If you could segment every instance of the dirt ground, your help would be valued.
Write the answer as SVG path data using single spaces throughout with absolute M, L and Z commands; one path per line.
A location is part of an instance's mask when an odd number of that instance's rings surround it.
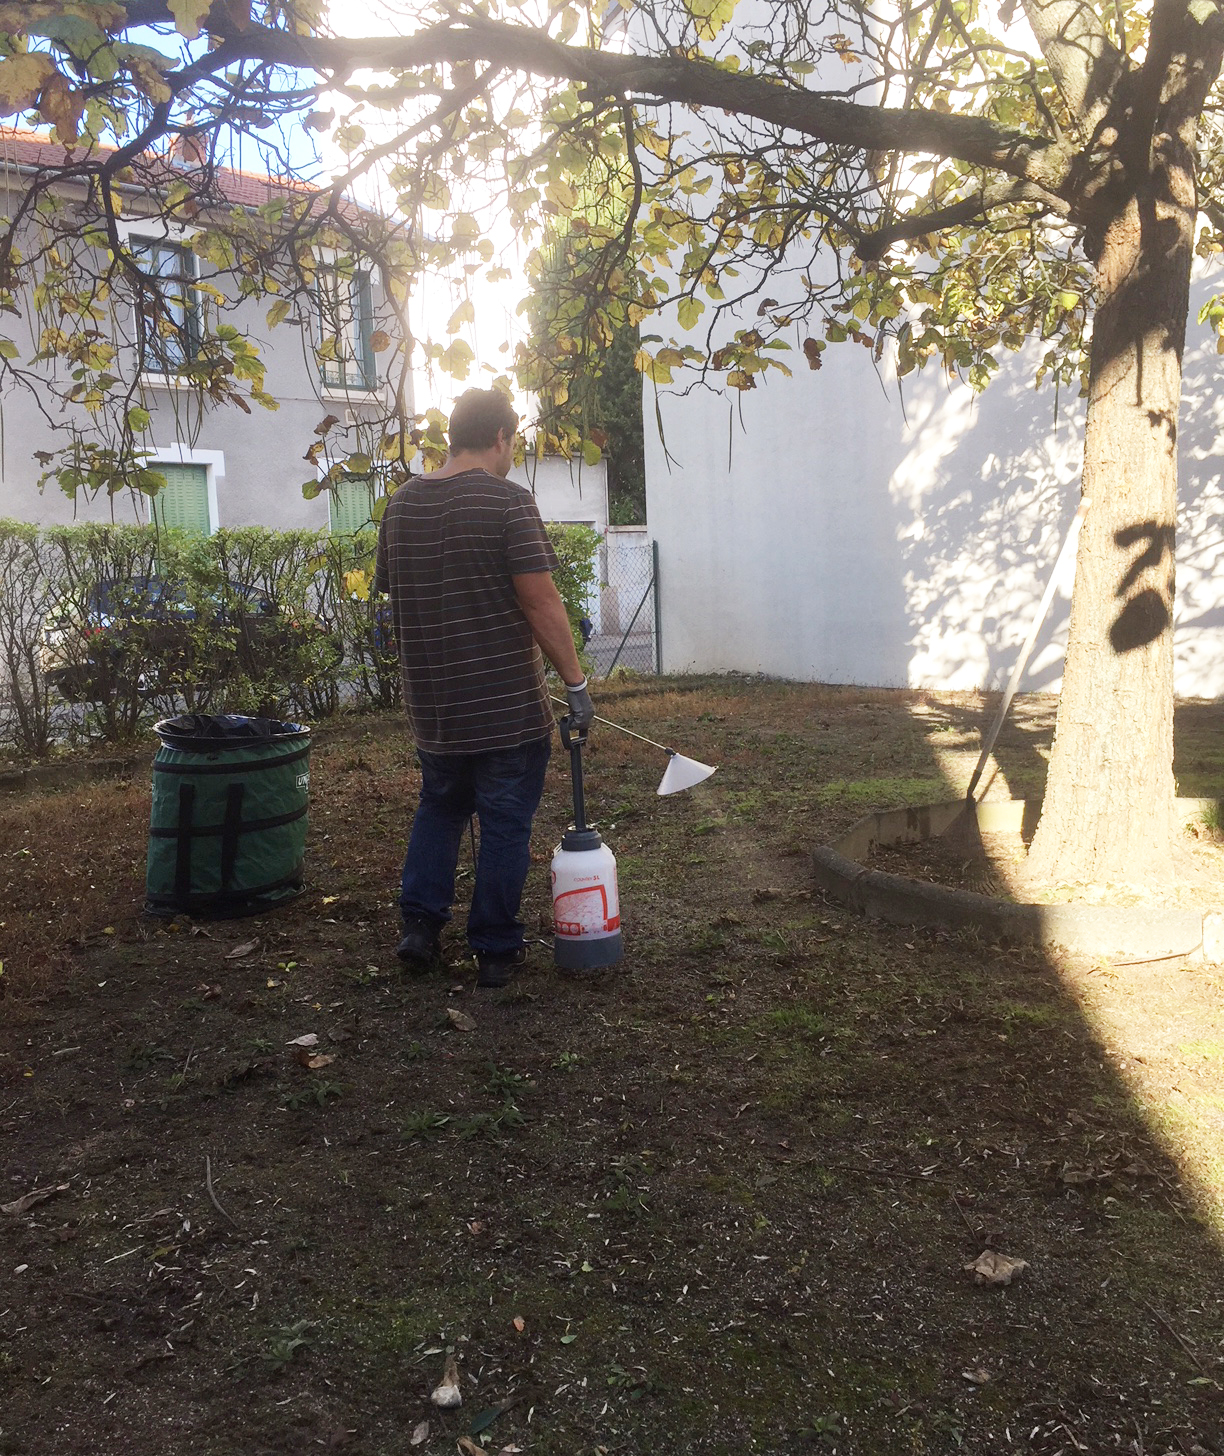
M 1224 1158 L 1224 1049 L 1219 970 L 1096 965 L 859 921 L 812 892 L 806 853 L 870 809 L 956 797 L 967 782 L 994 699 L 699 679 L 625 681 L 599 694 L 601 712 L 720 769 L 690 794 L 657 799 L 662 754 L 605 729 L 588 750 L 587 804 L 618 856 L 628 955 L 618 970 L 576 979 L 553 971 L 547 946 L 547 858 L 569 811 L 566 763 L 554 755 L 527 897 L 533 956 L 508 991 L 478 992 L 456 927 L 445 973 L 408 978 L 395 965 L 393 891 L 417 781 L 401 722 L 369 719 L 319 734 L 313 751 L 309 892 L 272 916 L 240 922 L 168 925 L 141 917 L 148 777 L 0 800 L 0 1453 L 6 1456 L 269 1456 L 273 1454 L 601 1456 L 1107 1452 L 1224 1456 Z M 1028 698 L 1000 744 L 994 793 L 1040 794 L 1054 702 Z M 1198 704 L 1178 714 L 1178 772 L 1183 795 L 1224 792 L 1224 708 Z M 978 1283 L 968 1269 L 987 1249 L 1027 1264 L 1008 1287 Z M 456 1356 L 464 1404 L 446 1411 L 429 1402 L 449 1354 Z

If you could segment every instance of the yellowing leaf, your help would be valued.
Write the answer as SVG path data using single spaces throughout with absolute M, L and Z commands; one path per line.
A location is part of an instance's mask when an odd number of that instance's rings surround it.
M 267 311 L 266 318 L 269 328 L 275 327 L 287 317 L 290 310 L 290 301 L 285 299 L 277 299 Z
M 447 333 L 455 334 L 463 324 L 474 322 L 475 318 L 475 311 L 473 302 L 469 299 L 462 302 L 454 311 L 447 325 Z
M 174 18 L 177 30 L 188 40 L 195 40 L 200 32 L 200 23 L 207 14 L 212 4 L 212 0 L 167 0 L 167 6 Z
M 603 456 L 599 446 L 593 440 L 584 440 L 582 448 L 583 462 L 590 467 L 598 466 Z
M 670 365 L 659 361 L 652 357 L 647 351 L 639 350 L 634 356 L 634 366 L 636 370 L 655 383 L 672 383 L 672 373 Z
M 455 339 L 439 358 L 440 367 L 448 374 L 460 381 L 466 379 L 475 356 L 469 345 L 461 339 Z
M 367 573 L 359 569 L 355 569 L 344 573 L 343 580 L 346 593 L 352 598 L 362 601 L 368 601 L 370 590 L 370 579 Z M 327 903 L 326 896 L 323 903 Z
M 54 127 L 58 140 L 68 143 L 74 142 L 78 138 L 80 121 L 84 110 L 85 100 L 84 92 L 75 88 L 58 72 L 51 75 L 42 90 L 39 102 L 39 114 Z
M 449 188 L 437 175 L 430 174 L 425 178 L 421 193 L 421 204 L 427 208 L 436 211 L 443 211 L 450 206 L 451 198 Z
M 732 18 L 736 5 L 736 0 L 685 0 L 685 8 L 694 21 L 698 36 L 702 39 L 713 40 Z
M 42 53 L 19 53 L 0 60 L 0 113 L 5 115 L 26 110 L 33 106 L 45 84 L 55 70 L 50 57 Z
M 127 59 L 127 68 L 134 83 L 155 105 L 169 101 L 172 94 L 171 89 L 162 76 L 156 65 L 144 57 L 134 56 Z

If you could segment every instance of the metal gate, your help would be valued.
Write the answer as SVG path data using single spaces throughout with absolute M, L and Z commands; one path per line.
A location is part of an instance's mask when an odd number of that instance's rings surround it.
M 619 667 L 640 673 L 657 674 L 660 669 L 658 618 L 658 545 L 646 536 L 645 530 L 613 527 L 609 529 L 600 553 L 600 584 L 598 613 L 593 622 L 594 629 L 587 649 L 594 662 L 597 676 L 606 676 Z

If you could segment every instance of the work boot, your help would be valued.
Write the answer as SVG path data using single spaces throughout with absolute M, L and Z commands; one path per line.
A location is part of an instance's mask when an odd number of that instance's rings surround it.
M 504 987 L 509 984 L 515 970 L 524 963 L 526 956 L 525 948 L 521 947 L 515 951 L 503 953 L 477 953 L 478 968 L 477 987 L 487 989 Z
M 418 972 L 430 970 L 441 961 L 441 946 L 439 928 L 422 917 L 402 916 L 402 937 L 396 948 L 397 958 L 411 969 Z

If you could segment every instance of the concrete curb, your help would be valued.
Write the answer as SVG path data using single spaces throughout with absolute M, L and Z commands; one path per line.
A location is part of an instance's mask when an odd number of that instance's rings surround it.
M 141 766 L 151 762 L 151 754 L 147 757 L 134 755 L 111 759 L 85 760 L 40 764 L 22 768 L 0 771 L 0 796 L 41 790 L 67 788 L 108 779 L 130 777 Z
M 130 777 L 139 772 L 150 774 L 158 742 L 152 734 L 144 752 L 104 759 L 71 759 L 0 770 L 0 796 L 66 788 L 109 779 Z M 329 721 L 311 728 L 311 748 L 331 742 L 362 738 L 380 726 L 407 733 L 407 720 L 401 713 L 381 712 L 364 719 L 356 718 L 349 721 Z
M 835 844 L 818 846 L 811 857 L 816 884 L 834 898 L 866 917 L 897 924 L 962 930 L 972 928 L 992 940 L 1007 943 L 1033 943 L 1089 955 L 1119 957 L 1138 962 L 1179 959 L 1216 962 L 1224 960 L 1224 916 L 1218 911 L 1156 907 L 1017 903 L 869 869 L 858 862 L 876 846 L 912 843 L 942 834 L 973 816 L 978 832 L 1020 831 L 1028 813 L 1024 800 L 968 805 L 964 800 L 873 814 L 855 823 Z M 1186 821 L 1215 804 L 1214 800 L 1178 799 L 1177 811 Z

